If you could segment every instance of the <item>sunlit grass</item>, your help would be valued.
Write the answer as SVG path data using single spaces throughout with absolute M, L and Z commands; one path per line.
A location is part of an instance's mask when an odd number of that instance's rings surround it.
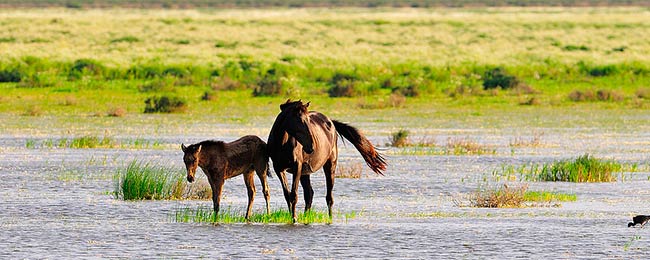
M 276 210 L 271 212 L 271 214 L 261 213 L 252 213 L 249 221 L 245 220 L 245 211 L 238 211 L 228 208 L 220 210 L 218 219 L 215 219 L 214 210 L 210 207 L 206 207 L 201 206 L 197 207 L 184 207 L 176 209 L 171 217 L 173 222 L 190 223 L 213 223 L 215 222 L 228 224 L 233 223 L 262 223 L 266 224 L 271 223 L 292 223 L 292 217 L 288 210 Z M 330 219 L 327 212 L 323 212 L 312 210 L 305 213 L 298 213 L 298 223 L 308 224 L 317 223 L 323 223 L 328 224 L 332 223 L 332 219 Z M 333 217 L 337 219 L 341 218 L 347 221 L 357 216 L 356 212 L 341 214 L 337 214 Z
M 557 192 L 541 191 L 526 191 L 524 195 L 524 201 L 537 202 L 556 202 L 554 201 L 563 202 L 569 202 L 577 200 L 577 194 L 569 194 Z
M 620 174 L 620 180 L 625 180 L 624 172 L 634 172 L 647 170 L 647 166 L 640 166 L 636 163 L 621 163 L 614 160 L 608 160 L 597 158 L 586 154 L 573 159 L 556 160 L 550 163 L 531 163 L 518 166 L 508 165 L 504 165 L 500 169 L 492 171 L 492 176 L 497 180 L 514 180 L 519 179 L 527 181 L 555 181 L 578 182 L 612 182 L 618 180 L 617 176 Z
M 406 142 L 398 147 L 394 147 L 387 151 L 388 154 L 405 155 L 423 155 L 421 156 L 430 155 L 493 155 L 497 153 L 495 148 L 493 146 L 482 144 L 468 137 L 462 138 L 448 138 L 446 144 L 438 145 L 433 140 L 425 140 L 418 142 Z
M 105 137 L 101 138 L 97 136 L 84 136 L 80 137 L 75 137 L 71 139 L 66 138 L 56 139 L 46 139 L 39 142 L 32 139 L 25 140 L 25 148 L 32 149 L 42 148 L 46 149 L 61 148 L 86 149 L 93 149 L 97 148 L 108 149 L 160 149 L 164 147 L 161 141 L 157 140 L 150 140 L 142 138 L 138 138 L 119 140 L 114 139 L 110 137 Z
M 126 168 L 119 171 L 114 177 L 115 187 L 114 193 L 117 198 L 125 200 L 150 200 L 171 199 L 178 195 L 177 187 L 177 183 L 182 183 L 182 179 L 183 175 L 178 170 L 168 168 L 150 163 L 139 162 L 134 160 Z

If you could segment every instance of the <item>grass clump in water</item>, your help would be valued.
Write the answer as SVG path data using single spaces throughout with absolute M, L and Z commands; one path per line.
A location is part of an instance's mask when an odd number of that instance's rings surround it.
M 220 211 L 218 218 L 215 218 L 214 210 L 210 207 L 199 206 L 198 208 L 186 207 L 177 209 L 173 214 L 172 221 L 182 223 L 214 223 L 216 222 L 228 224 L 237 223 L 262 223 L 266 224 L 271 223 L 284 223 L 288 224 L 292 223 L 292 217 L 288 210 L 276 210 L 271 212 L 271 214 L 261 213 L 252 213 L 249 221 L 245 220 L 245 211 L 234 211 L 229 208 Z M 320 223 L 331 224 L 332 220 L 326 212 L 311 210 L 307 212 L 298 214 L 298 222 L 304 224 Z M 337 217 L 345 218 L 346 220 L 354 218 L 358 214 L 354 213 L 340 214 Z
M 556 201 L 563 202 L 569 202 L 577 200 L 577 194 L 569 194 L 556 192 L 542 191 L 526 191 L 524 195 L 524 200 L 530 202 L 552 202 Z
M 73 138 L 70 143 L 66 144 L 70 148 L 108 148 L 116 146 L 114 142 L 111 138 L 105 137 L 101 139 L 96 136 L 84 136 L 82 137 Z
M 182 175 L 172 169 L 154 165 L 150 163 L 142 163 L 134 160 L 122 171 L 115 175 L 115 189 L 114 193 L 116 197 L 125 200 L 147 200 L 170 199 L 183 193 L 178 191 L 178 187 L 177 183 L 183 183 Z
M 495 208 L 517 208 L 523 206 L 524 196 L 528 187 L 527 185 L 523 185 L 512 187 L 505 184 L 501 187 L 492 189 L 479 189 L 470 196 L 470 207 Z
M 538 181 L 554 181 L 577 182 L 609 182 L 616 181 L 616 177 L 613 173 L 622 171 L 622 165 L 618 162 L 599 159 L 586 154 L 573 160 L 563 160 L 548 164 L 543 165 L 540 170 L 535 170 L 531 172 L 529 178 Z
M 569 194 L 557 192 L 541 191 L 528 191 L 528 185 L 526 184 L 513 185 L 503 184 L 503 187 L 484 189 L 480 188 L 469 196 L 469 206 L 473 207 L 494 208 L 508 208 L 531 207 L 538 207 L 551 206 L 555 207 L 562 206 L 557 202 L 568 202 L 577 200 L 577 196 L 574 194 Z M 462 206 L 458 201 L 457 205 Z

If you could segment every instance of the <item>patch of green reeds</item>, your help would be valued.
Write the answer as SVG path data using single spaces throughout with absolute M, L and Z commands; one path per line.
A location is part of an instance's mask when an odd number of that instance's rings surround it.
M 561 160 L 548 164 L 544 164 L 539 167 L 535 167 L 527 174 L 526 178 L 530 180 L 541 181 L 554 181 L 577 182 L 609 182 L 616 181 L 615 173 L 622 171 L 623 167 L 619 162 L 604 160 L 586 154 L 573 160 Z
M 115 189 L 114 193 L 117 198 L 125 200 L 148 200 L 171 199 L 181 195 L 177 183 L 183 183 L 183 175 L 176 170 L 148 163 L 139 162 L 134 159 L 127 167 L 116 174 L 114 178 L 115 182 Z
M 557 192 L 541 191 L 526 191 L 524 194 L 524 201 L 533 202 L 556 202 L 554 201 L 564 202 L 577 201 L 577 194 L 569 194 Z
M 288 210 L 276 210 L 271 212 L 271 214 L 261 213 L 252 213 L 249 222 L 245 218 L 245 211 L 237 211 L 229 208 L 220 210 L 218 219 L 215 219 L 215 215 L 213 209 L 209 207 L 200 206 L 195 208 L 191 207 L 183 207 L 176 210 L 171 217 L 172 221 L 182 223 L 224 223 L 228 224 L 235 223 L 262 223 L 266 224 L 271 223 L 292 223 L 292 217 Z M 332 220 L 326 212 L 311 210 L 307 212 L 298 214 L 298 222 L 303 224 L 320 223 L 331 224 Z M 344 214 L 337 214 L 336 218 L 344 218 L 346 221 L 357 216 L 356 212 Z

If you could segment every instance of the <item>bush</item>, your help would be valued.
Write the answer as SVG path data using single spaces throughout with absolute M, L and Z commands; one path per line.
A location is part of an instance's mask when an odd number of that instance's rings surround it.
M 125 37 L 116 38 L 111 40 L 110 43 L 116 43 L 125 42 L 130 43 L 139 42 L 140 40 L 140 39 L 134 36 L 123 36 Z
M 245 89 L 246 85 L 241 83 L 241 82 L 234 80 L 229 77 L 225 76 L 222 76 L 211 82 L 211 88 L 214 90 L 238 90 Z
M 78 79 L 85 75 L 102 75 L 105 70 L 104 66 L 98 62 L 90 59 L 77 59 L 72 65 L 68 74 L 69 79 Z
M 275 96 L 280 95 L 284 93 L 283 84 L 280 78 L 276 76 L 271 74 L 266 74 L 262 79 L 257 82 L 257 86 L 253 92 L 253 96 Z
M 588 90 L 584 91 L 574 90 L 569 94 L 568 98 L 572 101 L 576 102 L 593 101 L 608 101 L 619 102 L 623 100 L 624 96 L 620 92 L 609 90 L 599 90 L 595 92 L 592 90 Z
M 158 93 L 163 92 L 173 92 L 176 81 L 176 79 L 172 77 L 166 77 L 162 78 L 159 78 L 143 84 L 137 87 L 140 92 L 154 92 Z
M 588 47 L 584 45 L 567 45 L 563 47 L 563 50 L 568 51 L 588 51 L 590 50 L 589 47 Z
M 588 70 L 588 74 L 595 77 L 600 77 L 612 75 L 617 73 L 618 72 L 618 68 L 616 66 L 612 65 L 607 65 L 605 66 L 597 66 L 592 68 Z
M 568 96 L 570 100 L 575 102 L 588 101 L 594 101 L 596 96 L 594 92 L 592 90 L 588 90 L 584 91 L 574 90 Z
M 392 89 L 392 93 L 397 93 L 404 96 L 409 97 L 418 97 L 420 94 L 420 92 L 417 86 L 413 85 L 409 85 L 405 87 L 396 87 Z
M 596 92 L 597 98 L 600 101 L 612 101 L 619 102 L 623 100 L 624 99 L 623 95 L 619 92 L 618 92 L 611 90 L 599 90 Z
M 160 97 L 150 97 L 145 100 L 146 107 L 145 108 L 144 113 L 164 113 L 183 112 L 186 108 L 186 102 L 178 97 L 171 97 L 164 96 Z
M 329 97 L 352 97 L 358 94 L 359 91 L 357 90 L 358 78 L 356 75 L 338 72 L 332 76 L 329 82 L 331 86 L 328 91 Z
M 409 145 L 410 143 L 408 139 L 408 136 L 410 132 L 407 130 L 400 129 L 399 131 L 391 133 L 391 137 L 389 145 L 393 147 L 403 147 Z
M 12 68 L 10 69 L 7 68 L 0 70 L 0 82 L 20 82 L 23 76 L 21 72 L 17 69 L 16 68 Z
M 213 101 L 217 100 L 217 96 L 216 92 L 212 91 L 205 91 L 203 95 L 201 96 L 201 100 L 206 101 Z
M 126 109 L 119 107 L 117 107 L 112 109 L 108 112 L 108 116 L 113 117 L 123 117 L 125 116 L 127 112 Z
M 483 79 L 483 86 L 485 90 L 498 88 L 499 87 L 503 89 L 510 89 L 515 87 L 519 85 L 520 81 L 514 76 L 507 74 L 503 68 L 497 67 L 498 68 L 491 69 L 485 72 Z
M 650 99 L 650 88 L 639 88 L 635 93 L 638 98 L 646 99 Z

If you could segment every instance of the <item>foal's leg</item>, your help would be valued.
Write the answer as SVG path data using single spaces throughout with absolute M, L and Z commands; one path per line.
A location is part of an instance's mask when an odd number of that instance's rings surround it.
M 217 176 L 215 177 L 211 177 L 213 178 L 210 182 L 213 194 L 212 193 L 213 205 L 215 214 L 214 221 L 216 222 L 218 219 L 219 208 L 222 191 L 223 186 L 224 184 L 224 180 L 223 176 Z
M 336 169 L 337 161 L 335 160 L 329 160 L 324 164 L 323 168 L 325 173 L 326 181 L 327 192 L 326 196 L 326 200 L 328 207 L 328 211 L 330 219 L 332 216 L 332 207 L 334 202 L 332 194 L 332 192 L 334 184 L 334 179 Z
M 310 175 L 302 175 L 300 179 L 304 194 L 305 206 L 305 212 L 306 212 L 311 209 L 313 198 L 313 194 L 314 194 L 310 181 Z
M 270 214 L 270 194 L 269 189 L 266 172 L 269 169 L 266 169 L 262 170 L 256 170 L 258 176 L 260 180 L 262 186 L 262 190 L 266 203 L 266 207 L 267 215 Z
M 246 217 L 245 215 L 246 220 L 250 220 L 250 215 L 252 210 L 252 206 L 254 199 L 254 197 L 256 190 L 254 183 L 254 175 L 252 170 L 249 172 L 244 174 L 244 180 L 247 188 L 248 196 L 248 204 L 247 208 Z

